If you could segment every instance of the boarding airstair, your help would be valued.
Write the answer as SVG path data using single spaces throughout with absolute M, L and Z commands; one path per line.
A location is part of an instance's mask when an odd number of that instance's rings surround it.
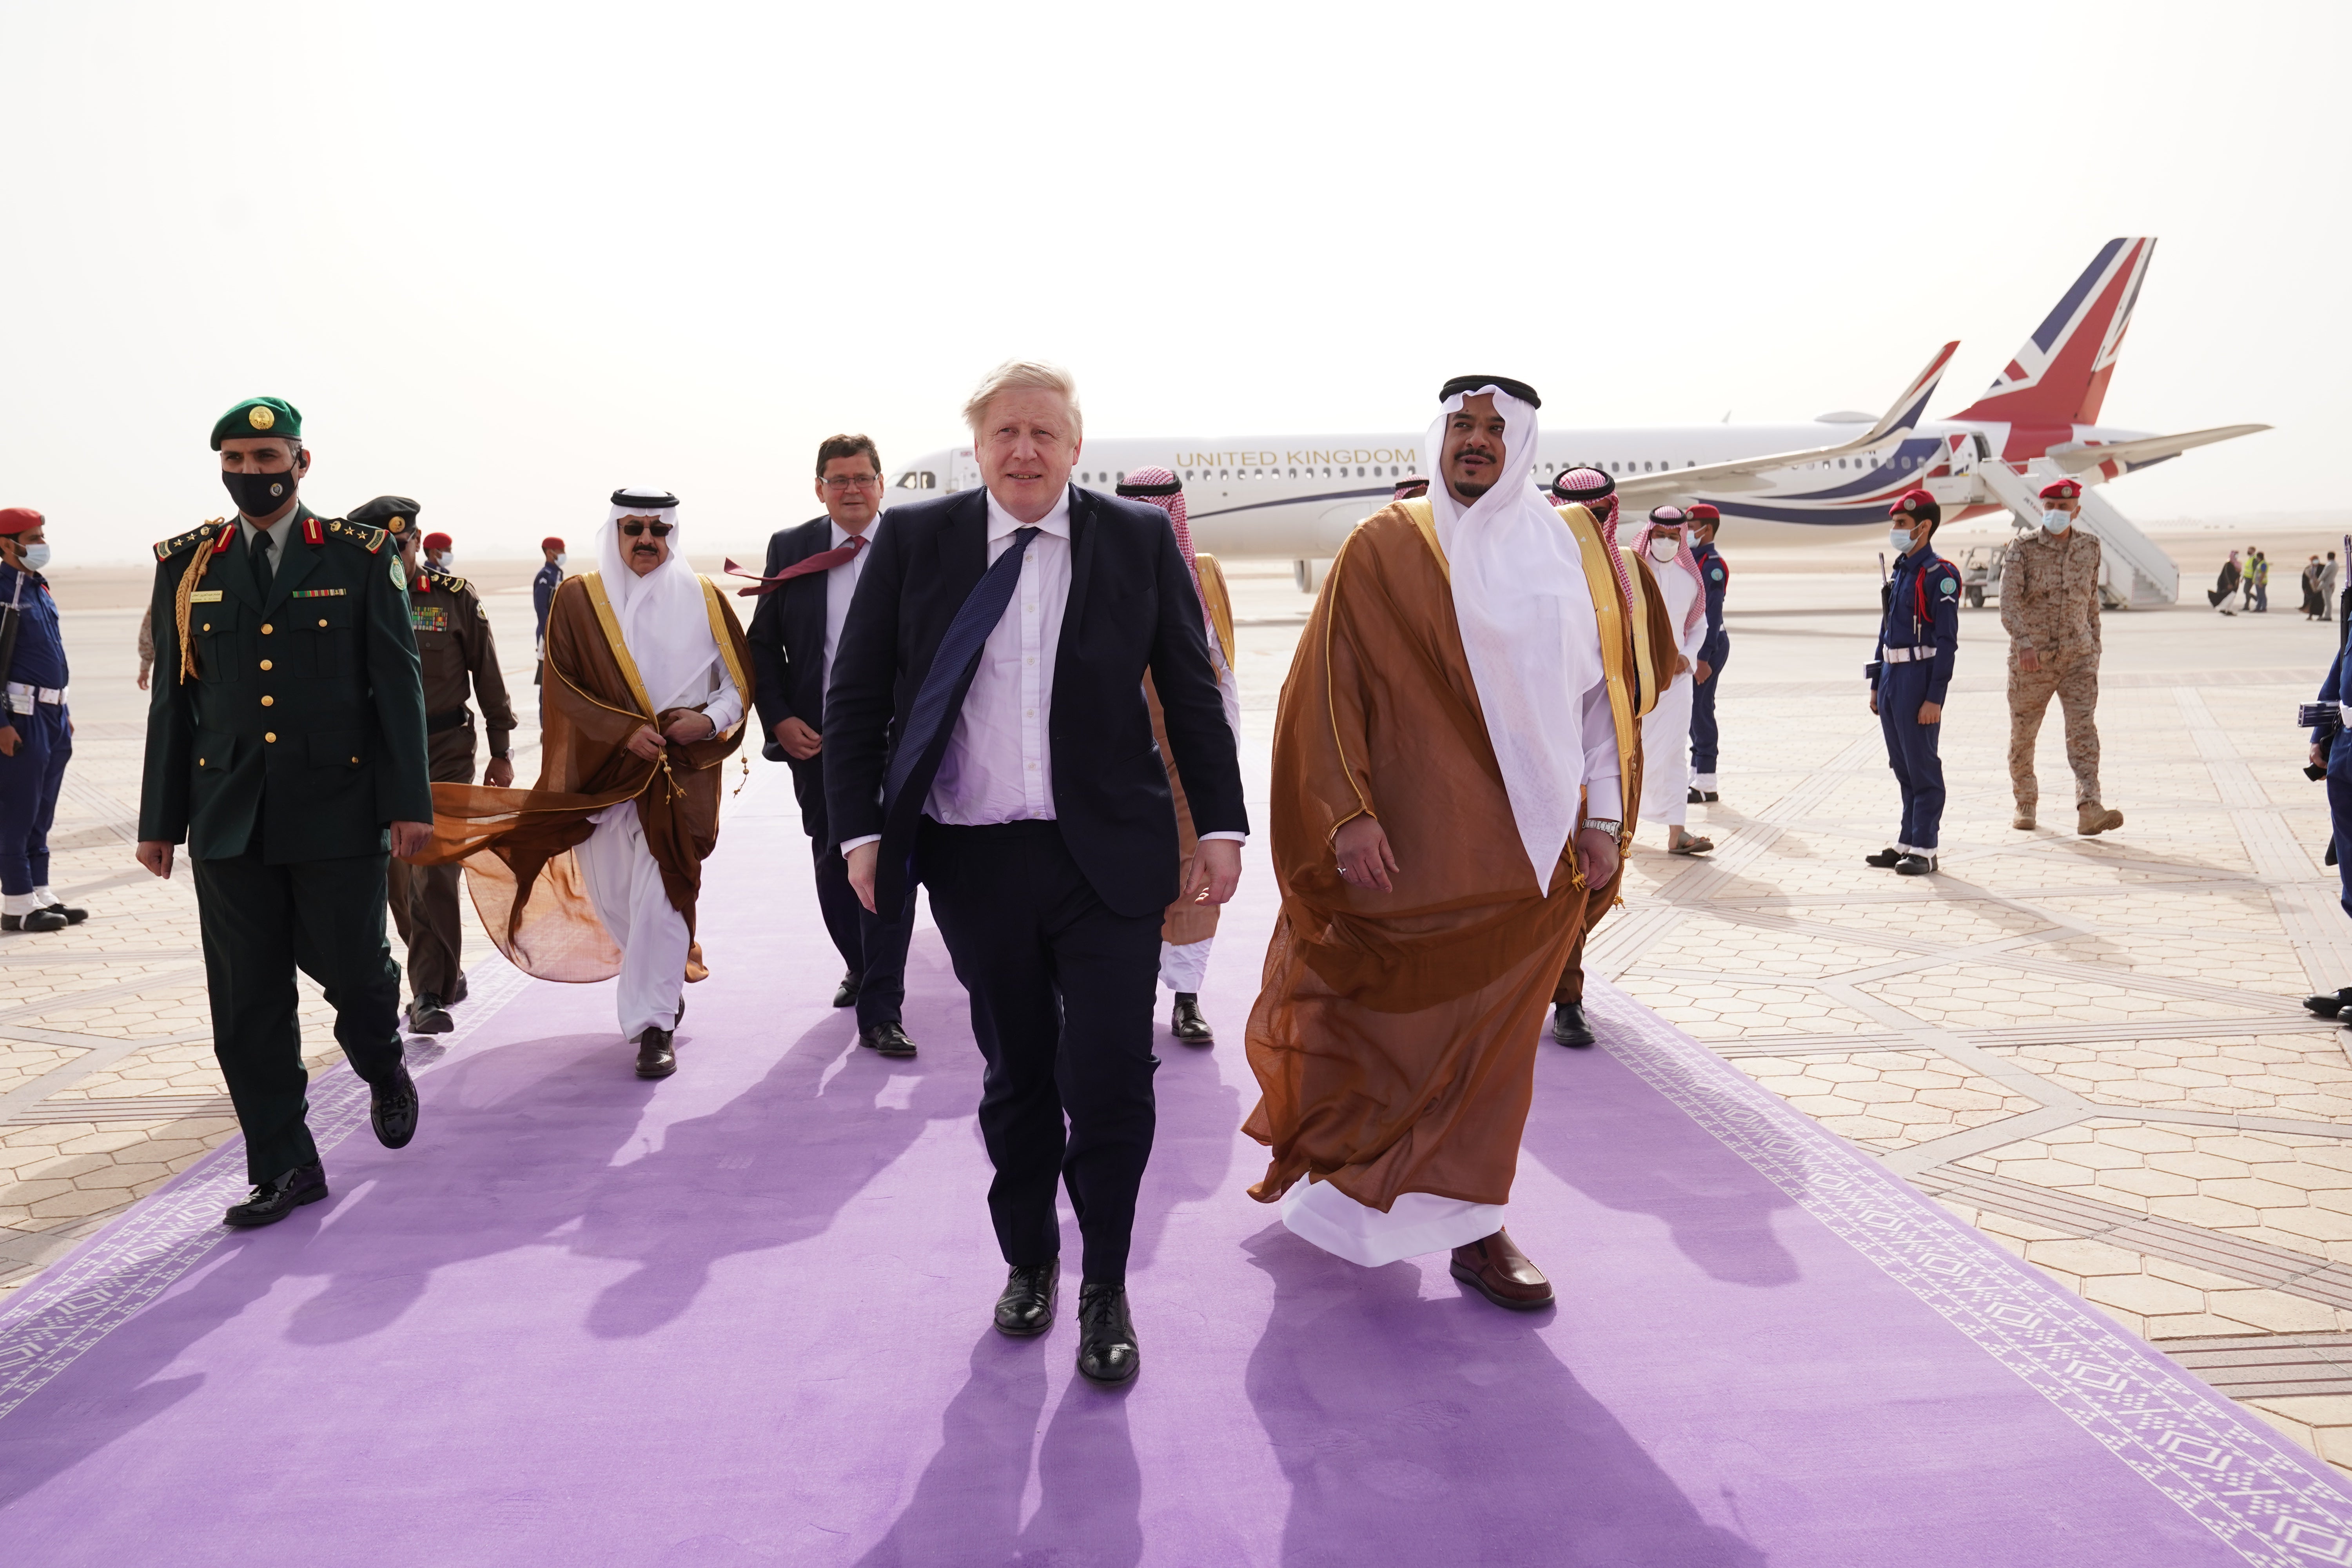
M 2081 520 L 2102 543 L 2102 599 L 2108 608 L 2135 608 L 2170 605 L 2179 600 L 2179 569 L 2168 555 L 2102 497 L 2099 487 L 2084 485 L 2081 499 Z M 1979 500 L 2007 506 L 2020 529 L 2038 527 L 2042 507 L 2037 496 L 2042 485 L 2069 476 L 2053 465 L 2035 460 L 2021 470 L 2002 460 L 1978 461 L 1973 476 L 1983 493 Z

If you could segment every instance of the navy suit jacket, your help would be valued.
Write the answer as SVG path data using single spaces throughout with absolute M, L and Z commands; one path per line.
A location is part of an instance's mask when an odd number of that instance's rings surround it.
M 1179 892 L 1180 857 L 1172 799 L 1140 683 L 1151 673 L 1198 831 L 1247 831 L 1236 751 L 1213 672 L 1200 599 L 1164 513 L 1147 504 L 1071 488 L 1072 577 L 1057 648 L 1048 729 L 1055 808 L 1066 847 L 1105 905 L 1132 918 L 1164 909 Z M 978 489 L 892 508 L 870 553 L 838 646 L 824 709 L 824 755 L 830 829 L 835 843 L 878 833 L 877 905 L 889 909 L 905 895 L 919 816 L 954 725 L 946 724 L 886 814 L 880 792 L 917 692 L 952 618 L 988 567 L 986 491 Z
M 824 643 L 827 607 L 828 574 L 817 572 L 792 581 L 761 598 L 745 634 L 752 657 L 756 704 L 766 761 L 791 761 L 773 735 L 776 724 L 793 717 L 821 731 L 824 709 Z M 833 546 L 830 519 L 822 517 L 774 532 L 769 544 L 763 575 L 772 576 L 787 567 Z

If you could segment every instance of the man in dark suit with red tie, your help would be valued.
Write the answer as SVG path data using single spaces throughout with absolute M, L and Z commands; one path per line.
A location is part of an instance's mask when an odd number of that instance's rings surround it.
M 991 374 L 964 408 L 984 487 L 894 508 L 867 563 L 836 652 L 823 734 L 828 809 L 852 886 L 869 908 L 893 909 L 919 879 L 970 1003 L 974 1037 L 987 1062 L 978 1120 L 995 1173 L 988 1202 L 1010 1278 L 994 1312 L 1000 1332 L 1026 1337 L 1051 1327 L 1058 1282 L 1057 1181 L 1066 1184 L 1084 1242 L 1077 1369 L 1097 1384 L 1126 1384 L 1140 1365 L 1124 1282 L 1137 1194 L 1155 1131 L 1152 1045 L 1161 918 L 1180 893 L 1179 833 L 1141 684 L 1150 673 L 1201 840 L 1184 897 L 1223 903 L 1236 886 L 1246 825 L 1235 747 L 1213 677 L 1201 602 L 1166 517 L 1151 506 L 1070 486 L 1083 432 L 1074 384 L 1054 367 L 1015 361 Z
M 903 975 L 913 915 L 913 885 L 890 914 L 877 914 L 863 907 L 849 886 L 842 856 L 828 828 L 822 753 L 825 686 L 847 610 L 880 522 L 882 479 L 877 447 L 864 435 L 839 435 L 820 443 L 815 490 L 826 514 L 772 535 L 761 583 L 740 592 L 761 597 L 748 631 L 766 759 L 788 763 L 814 853 L 816 890 L 828 931 L 846 966 L 833 1005 L 856 1008 L 861 1043 L 884 1057 L 912 1058 L 918 1049 L 902 1026 Z

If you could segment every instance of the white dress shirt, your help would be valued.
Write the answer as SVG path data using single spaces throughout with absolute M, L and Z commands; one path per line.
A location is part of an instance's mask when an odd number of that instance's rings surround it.
M 948 826 L 982 826 L 1055 817 L 1048 740 L 1055 653 L 1066 607 L 1073 567 L 1067 485 L 1027 548 L 1012 601 L 988 637 L 926 802 L 926 815 Z M 987 495 L 987 560 L 992 566 L 1025 524 Z
M 1049 734 L 1055 655 L 1068 599 L 1073 566 L 1067 485 L 1026 551 L 1012 602 L 983 644 L 979 663 L 927 797 L 924 814 L 943 825 L 979 826 L 1055 818 Z M 987 495 L 987 562 L 992 566 L 1024 524 Z M 839 847 L 844 855 L 879 837 L 877 834 L 845 839 Z M 1244 841 L 1247 835 L 1227 830 L 1202 836 Z
M 869 524 L 862 536 L 866 543 L 854 557 L 826 572 L 826 607 L 819 689 L 821 694 L 829 688 L 831 668 L 854 593 L 883 521 L 878 515 Z M 829 522 L 832 549 L 843 548 L 854 537 L 835 522 Z

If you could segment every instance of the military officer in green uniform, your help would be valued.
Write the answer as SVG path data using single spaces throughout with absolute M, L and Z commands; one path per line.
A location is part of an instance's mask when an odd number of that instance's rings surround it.
M 514 780 L 509 737 L 516 727 L 487 615 L 467 580 L 418 563 L 419 530 L 416 502 L 403 496 L 380 496 L 350 511 L 348 521 L 383 528 L 397 542 L 409 595 L 409 614 L 422 668 L 431 781 L 474 784 L 476 742 L 469 700 L 478 698 L 488 744 L 489 763 L 482 782 L 492 787 L 509 787 Z M 410 1034 L 443 1034 L 455 1026 L 447 1009 L 465 1001 L 458 864 L 415 868 L 395 858 L 389 866 L 389 899 L 394 923 L 406 950 L 410 996 L 405 1020 Z
M 318 1151 L 305 1121 L 307 1080 L 297 1017 L 296 967 L 319 981 L 337 1016 L 335 1036 L 358 1075 L 371 1086 L 373 1131 L 387 1148 L 407 1144 L 417 1125 L 417 1100 L 398 1031 L 399 975 L 384 941 L 386 854 L 417 854 L 432 836 L 423 695 L 400 564 L 383 530 L 316 516 L 297 495 L 310 464 L 298 409 L 278 398 L 240 402 L 214 426 L 211 441 L 238 513 L 158 543 L 152 614 L 156 652 L 141 800 L 138 861 L 156 876 L 170 876 L 176 844 L 186 841 L 197 897 L 216 1053 L 246 1139 L 252 1196 L 226 1212 L 230 1226 L 267 1226 L 328 1194 Z

